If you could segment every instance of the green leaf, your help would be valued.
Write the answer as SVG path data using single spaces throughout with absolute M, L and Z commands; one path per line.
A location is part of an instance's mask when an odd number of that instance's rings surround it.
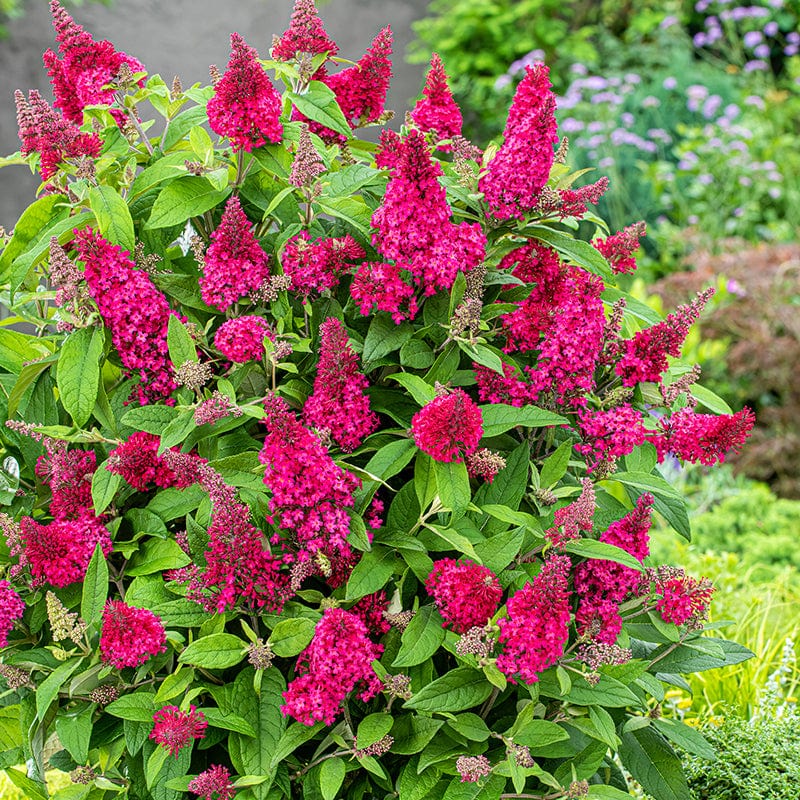
M 590 272 L 599 276 L 607 283 L 614 284 L 614 276 L 607 260 L 590 244 L 581 240 L 577 240 L 566 234 L 544 226 L 536 225 L 530 225 L 525 229 L 535 238 L 551 246 L 565 258 Z
M 483 422 L 483 435 L 488 438 L 496 436 L 518 426 L 532 428 L 553 426 L 563 424 L 567 422 L 565 418 L 535 406 L 516 407 L 503 404 L 490 404 L 480 406 Z
M 192 217 L 201 215 L 222 203 L 231 193 L 230 187 L 218 191 L 205 177 L 185 176 L 175 180 L 162 189 L 155 201 L 146 227 L 150 229 L 165 228 L 182 224 Z
M 716 760 L 716 752 L 714 748 L 699 731 L 676 719 L 661 718 L 654 721 L 653 724 L 664 736 L 682 749 L 705 760 L 712 761 Z
M 239 733 L 245 736 L 252 738 L 256 736 L 256 732 L 250 722 L 241 716 L 233 713 L 227 713 L 218 708 L 203 708 L 202 712 L 211 726 Z
M 78 764 L 84 764 L 88 757 L 89 746 L 93 725 L 92 718 L 93 714 L 91 706 L 87 706 L 77 713 L 71 713 L 67 715 L 57 717 L 55 725 L 57 735 L 60 741 Z
M 211 612 L 204 611 L 196 602 L 183 598 L 155 605 L 151 609 L 153 613 L 159 616 L 166 627 L 196 627 L 211 619 Z
M 616 727 L 613 719 L 607 710 L 600 705 L 589 706 L 589 719 L 593 725 L 599 739 L 615 750 L 619 747 L 619 738 L 616 733 Z
M 412 759 L 403 769 L 398 780 L 397 785 L 400 800 L 428 800 L 432 797 L 431 792 L 435 786 L 439 782 L 440 774 L 439 770 L 434 767 L 430 767 L 421 774 L 417 774 L 416 759 Z
M 104 710 L 112 715 L 125 720 L 152 724 L 155 707 L 154 701 L 155 695 L 144 691 L 124 695 L 107 706 Z
M 66 206 L 61 209 L 57 209 L 58 204 L 64 204 L 66 199 L 64 195 L 55 193 L 40 197 L 28 206 L 23 212 L 15 224 L 12 237 L 0 255 L 0 279 L 4 282 L 8 279 L 7 272 L 10 268 L 13 261 L 20 255 L 25 252 L 29 245 L 37 239 L 44 228 L 56 218 L 64 217 L 68 212 Z
M 506 779 L 503 775 L 493 774 L 484 781 L 478 782 L 463 782 L 459 776 L 452 779 L 444 795 L 442 800 L 497 800 L 506 785 Z
M 689 541 L 691 537 L 691 529 L 685 500 L 666 480 L 657 475 L 633 471 L 616 473 L 609 479 L 618 481 L 631 489 L 630 495 L 635 498 L 647 491 L 654 496 L 654 509 L 680 534 Z
M 691 800 L 691 794 L 678 757 L 663 737 L 651 726 L 623 733 L 619 753 L 623 765 L 642 786 L 645 791 L 661 800 Z
M 97 544 L 88 566 L 82 588 L 81 617 L 90 625 L 99 623 L 108 593 L 109 572 L 106 560 L 100 545 Z
M 447 721 L 448 726 L 461 735 L 472 741 L 485 741 L 490 737 L 491 733 L 488 727 L 482 718 L 473 713 L 468 712 L 459 715 L 454 718 Z
M 303 95 L 288 91 L 287 95 L 297 110 L 306 117 L 344 136 L 348 139 L 352 138 L 352 131 L 337 101 L 336 96 L 332 90 L 320 81 L 311 81 L 307 92 Z
M 180 413 L 178 409 L 169 406 L 149 405 L 128 410 L 121 418 L 122 423 L 138 431 L 144 431 L 158 436 Z
M 569 739 L 569 734 L 557 724 L 547 720 L 535 718 L 527 722 L 515 733 L 514 738 L 515 743 L 536 748 L 545 747 L 556 742 Z
M 373 713 L 364 718 L 359 724 L 357 730 L 357 748 L 364 749 L 371 745 L 376 743 L 385 737 L 391 731 L 394 721 L 390 714 L 386 713 Z
M 393 550 L 376 545 L 372 550 L 363 554 L 361 559 L 353 570 L 347 583 L 346 596 L 346 601 L 357 600 L 384 587 L 392 575 L 394 570 L 395 555 Z
M 129 208 L 125 200 L 110 186 L 101 184 L 90 189 L 88 196 L 90 207 L 96 218 L 100 232 L 104 238 L 120 247 L 132 256 L 135 246 L 134 226 Z
M 346 766 L 343 758 L 338 758 L 328 759 L 321 764 L 319 773 L 320 789 L 322 794 L 323 800 L 334 800 L 336 797 L 343 783 L 346 772 Z
M 401 348 L 413 336 L 414 328 L 407 321 L 397 325 L 388 314 L 382 312 L 375 315 L 372 320 L 365 339 L 362 354 L 362 362 L 367 363 L 381 359 L 390 353 Z
M 320 199 L 317 204 L 322 212 L 345 221 L 365 235 L 369 235 L 371 215 L 371 210 L 361 198 L 344 196 L 344 197 Z
M 443 725 L 444 720 L 414 715 L 403 715 L 396 718 L 392 730 L 395 741 L 392 747 L 392 752 L 401 755 L 408 755 L 419 752 L 424 749 Z
M 283 703 L 282 693 L 286 687 L 284 679 L 275 667 L 265 670 L 262 675 L 259 694 L 253 691 L 254 670 L 249 666 L 237 675 L 232 694 L 232 706 L 254 730 L 256 736 L 248 737 L 236 732 L 230 736 L 231 755 L 236 757 L 234 764 L 239 774 L 267 776 L 265 781 L 253 787 L 252 793 L 256 800 L 267 800 L 277 766 L 289 753 L 280 754 L 280 743 L 287 719 L 281 713 L 280 708 Z M 308 730 L 316 730 L 316 726 L 301 726 Z
M 185 165 L 187 158 L 186 150 L 176 153 L 166 155 L 160 158 L 137 175 L 128 191 L 128 199 L 133 200 L 163 182 L 173 180 L 186 174 Z
M 35 384 L 39 376 L 51 367 L 52 363 L 57 362 L 58 356 L 54 355 L 32 363 L 26 363 L 18 372 L 18 378 L 13 388 L 8 397 L 8 402 L 6 415 L 9 420 L 15 417 L 19 405 L 28 389 Z
M 149 575 L 169 569 L 177 569 L 190 563 L 191 559 L 183 550 L 174 539 L 149 538 L 131 560 L 131 564 L 127 570 L 127 576 Z M 162 526 L 163 524 L 159 518 L 152 515 Z M 143 509 L 134 509 L 142 514 Z
M 29 800 L 48 800 L 49 796 L 44 788 L 21 772 L 13 768 L 6 768 L 5 773 L 13 784 L 25 792 L 25 797 Z
M 500 375 L 504 375 L 504 366 L 503 359 L 495 350 L 484 345 L 473 345 L 459 340 L 458 344 L 460 349 L 466 353 L 472 361 L 490 369 Z
M 577 539 L 568 542 L 565 546 L 565 551 L 586 558 L 597 560 L 609 561 L 620 564 L 640 572 L 644 571 L 642 564 L 633 556 L 621 548 L 607 543 L 591 539 Z
M 475 505 L 482 507 L 486 505 L 498 505 L 505 506 L 513 511 L 517 510 L 528 486 L 530 449 L 528 443 L 522 443 L 508 455 L 506 467 L 500 471 L 491 484 L 483 484 L 477 491 L 474 498 Z M 504 522 L 492 519 L 489 515 L 483 515 L 479 523 L 479 527 L 486 537 L 503 530 L 508 526 Z
M 168 675 L 163 681 L 156 694 L 155 702 L 159 703 L 164 703 L 178 696 L 184 695 L 194 680 L 194 671 L 190 668 L 178 667 L 177 672 Z
M 179 657 L 179 662 L 201 667 L 215 669 L 223 669 L 231 667 L 237 664 L 245 657 L 245 644 L 239 637 L 226 633 L 218 633 L 203 637 L 189 644 Z
M 588 796 L 589 800 L 630 800 L 632 794 L 609 785 L 602 785 L 597 784 L 589 786 L 589 791 Z
M 94 510 L 96 515 L 101 515 L 108 507 L 111 503 L 122 482 L 122 478 L 119 474 L 110 472 L 106 467 L 108 462 L 104 462 L 97 467 L 92 477 L 91 490 Z
M 319 722 L 309 727 L 301 723 L 295 723 L 288 727 L 280 737 L 276 746 L 271 754 L 270 769 L 275 769 L 284 759 L 298 748 L 311 739 L 321 730 L 325 727 L 323 722 Z
M 436 396 L 436 391 L 434 387 L 426 382 L 419 376 L 409 373 L 402 372 L 391 375 L 389 377 L 402 385 L 420 406 L 424 406 L 431 402 Z
M 82 663 L 83 658 L 77 658 L 59 665 L 38 687 L 35 694 L 37 718 L 43 721 L 51 704 L 57 698 L 59 693 L 68 679 Z
M 720 397 L 712 391 L 701 385 L 696 383 L 691 386 L 691 394 L 696 399 L 712 413 L 721 415 L 734 413 L 731 407 Z
M 280 620 L 271 633 L 268 641 L 275 655 L 282 657 L 290 657 L 295 656 L 302 652 L 312 640 L 316 626 L 313 620 L 303 617 Z
M 468 473 L 465 463 L 433 461 L 434 471 L 438 493 L 443 506 L 455 514 L 459 514 L 465 511 L 471 500 L 471 492 Z
M 668 644 L 663 645 L 650 654 L 651 659 L 658 659 L 654 666 L 661 673 L 687 673 L 699 672 L 740 663 L 754 657 L 754 653 L 747 648 L 735 642 L 707 637 L 703 637 L 674 649 Z M 712 643 L 717 646 L 717 653 L 721 650 L 721 655 L 710 652 L 707 648 L 708 643 Z M 660 654 L 669 651 L 662 659 Z
M 540 483 L 542 487 L 548 488 L 553 486 L 565 475 L 573 449 L 573 443 L 568 441 L 561 444 L 544 462 L 540 471 Z
M 406 342 L 400 349 L 400 361 L 401 365 L 414 369 L 428 369 L 434 363 L 435 357 L 434 352 L 427 343 L 419 339 L 414 338 Z
M 167 341 L 170 358 L 174 367 L 178 368 L 188 361 L 197 362 L 198 358 L 195 345 L 185 326 L 176 315 L 170 315 L 168 323 L 168 328 Z
M 399 651 L 392 665 L 394 667 L 408 667 L 423 663 L 438 650 L 445 638 L 445 633 L 442 623 L 442 619 L 434 605 L 426 605 L 419 608 L 409 623 L 402 635 L 402 643 Z
M 457 667 L 424 687 L 405 703 L 405 707 L 415 709 L 423 713 L 464 711 L 483 703 L 492 691 L 492 687 L 481 672 L 467 667 Z
M 62 404 L 72 418 L 77 427 L 83 427 L 90 418 L 96 402 L 100 377 L 100 360 L 103 352 L 104 332 L 99 328 L 81 328 L 68 335 L 62 346 L 57 368 L 57 384 Z
M 292 166 L 292 158 L 288 151 L 282 144 L 278 145 L 267 144 L 255 149 L 252 154 L 262 169 L 270 173 L 279 177 L 288 177 Z

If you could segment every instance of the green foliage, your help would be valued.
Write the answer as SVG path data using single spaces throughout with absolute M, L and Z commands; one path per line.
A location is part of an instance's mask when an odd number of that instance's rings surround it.
M 496 800 L 507 795 L 567 797 L 588 781 L 591 798 L 619 798 L 626 786 L 614 755 L 657 800 L 688 800 L 677 746 L 710 755 L 703 737 L 650 713 L 683 674 L 740 666 L 753 655 L 743 645 L 703 632 L 703 599 L 679 626 L 658 613 L 666 588 L 629 551 L 598 539 L 647 493 L 663 526 L 688 539 L 691 526 L 684 498 L 660 472 L 649 442 L 597 467 L 582 454 L 581 409 L 607 409 L 619 395 L 620 377 L 603 361 L 575 401 L 556 398 L 556 388 L 523 406 L 484 401 L 474 365 L 502 374 L 504 361 L 531 372 L 541 365 L 538 343 L 509 355 L 497 311 L 526 299 L 534 288 L 509 272 L 502 257 L 530 241 L 550 245 L 569 275 L 596 291 L 594 360 L 600 356 L 604 288 L 622 298 L 609 263 L 588 243 L 604 226 L 594 215 L 561 221 L 534 210 L 523 219 L 495 220 L 478 189 L 478 164 L 461 176 L 434 145 L 414 156 L 435 176 L 455 219 L 468 218 L 485 241 L 485 264 L 430 293 L 418 286 L 419 313 L 399 321 L 386 312 L 362 314 L 350 292 L 356 264 L 336 275 L 339 283 L 311 298 L 286 288 L 286 242 L 302 230 L 313 240 L 351 236 L 364 249 L 366 262 L 379 263 L 373 214 L 386 199 L 387 170 L 376 163 L 374 146 L 354 137 L 331 90 L 291 64 L 264 62 L 284 84 L 281 143 L 238 152 L 206 131 L 209 87 L 169 92 L 159 75 L 119 88 L 114 103 L 134 124 L 125 137 L 106 108 L 88 108 L 85 123 L 105 141 L 90 180 L 68 156 L 50 180 L 52 191 L 24 213 L 0 257 L 2 295 L 25 332 L 0 329 L 0 414 L 15 424 L 1 428 L 3 528 L 8 538 L 0 562 L 25 600 L 25 611 L 2 653 L 7 692 L 0 699 L 3 766 L 30 797 L 46 797 L 45 768 L 83 769 L 89 788 L 64 790 L 58 798 L 182 800 L 193 777 L 216 764 L 230 769 L 242 800 L 369 798 Z M 182 385 L 156 402 L 135 406 L 139 370 L 131 367 L 111 319 L 80 268 L 74 230 L 89 226 L 124 249 L 96 268 L 115 269 L 129 255 L 174 311 L 153 339 Z M 97 546 L 64 587 L 33 580 L 20 545 L 25 527 L 62 524 L 51 496 L 63 488 L 45 465 L 64 454 L 93 454 L 97 467 L 68 484 L 81 497 L 80 520 L 106 525 L 112 548 Z M 363 374 L 378 427 L 355 447 L 338 447 L 334 435 L 300 426 L 309 395 L 320 390 L 322 324 L 339 319 L 354 358 Z M 208 268 L 188 234 L 217 243 L 223 210 L 234 193 L 271 270 L 269 284 L 221 314 L 201 297 L 199 278 Z M 581 630 L 573 574 L 586 565 L 622 565 L 635 572 L 620 617 L 619 647 L 596 662 L 582 651 L 594 629 Z M 548 657 L 531 678 L 499 661 L 510 601 L 554 564 L 564 565 L 559 637 L 537 633 L 558 610 L 548 606 L 523 630 Z M 363 670 L 374 684 L 350 687 L 325 716 L 315 704 L 305 714 L 288 702 L 307 672 L 324 663 L 331 678 L 314 688 L 331 692 L 350 655 L 322 623 L 337 615 L 369 645 Z M 420 434 L 420 408 L 429 412 L 458 390 L 481 423 L 472 431 L 494 473 L 461 456 L 448 460 Z M 462 636 L 429 581 L 435 562 L 457 562 L 494 573 L 458 602 L 469 603 L 491 587 L 496 605 Z M 137 665 L 118 667 L 110 656 L 107 598 L 153 612 L 165 630 Z M 281 501 L 263 424 L 276 395 L 299 430 L 287 445 L 309 472 L 291 478 L 298 497 Z M 215 337 L 223 324 L 244 314 L 258 316 L 270 326 L 257 357 L 232 364 Z M 169 705 L 205 718 L 207 730 L 173 757 L 152 738 L 155 716 Z M 297 112 L 342 136 L 309 137 L 323 170 L 308 186 L 289 179 L 302 131 Z M 314 458 L 355 488 L 334 501 L 315 496 Z M 150 434 L 154 450 L 122 478 L 118 447 L 136 434 Z M 594 513 L 558 542 L 563 514 L 592 484 Z M 167 450 L 183 453 L 202 477 L 189 486 L 164 478 Z M 621 324 L 626 338 L 661 317 L 631 296 Z M 654 436 L 655 386 L 632 391 L 631 406 Z M 54 266 L 71 254 L 74 294 L 56 303 Z M 149 310 L 128 299 L 126 318 L 147 341 Z M 302 539 L 297 517 L 324 509 L 314 530 L 322 545 Z M 460 758 L 474 758 L 489 771 L 479 782 L 461 780 Z M 581 177 L 557 163 L 549 179 L 551 193 Z M 211 424 L 195 416 L 211 402 L 231 412 Z M 536 28 L 554 48 L 560 26 L 537 17 Z M 434 435 L 455 438 L 465 420 L 447 418 Z M 717 411 L 724 401 L 698 387 L 698 398 Z M 274 592 L 270 573 L 254 571 L 278 554 Z M 556 9 L 549 4 L 522 4 L 526 12 Z M 467 329 L 456 324 L 464 308 L 473 316 Z M 332 535 L 342 513 L 341 541 Z M 249 548 L 239 563 L 240 536 Z M 376 497 L 386 512 L 376 522 Z
M 800 787 L 800 731 L 796 714 L 777 719 L 769 717 L 746 720 L 732 715 L 703 726 L 702 732 L 717 751 L 717 758 L 713 763 L 688 755 L 684 761 L 692 797 L 698 800 L 794 800 Z

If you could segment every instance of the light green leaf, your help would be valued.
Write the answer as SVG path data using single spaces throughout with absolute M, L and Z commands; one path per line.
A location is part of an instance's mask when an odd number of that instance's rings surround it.
M 319 773 L 320 789 L 322 794 L 323 800 L 334 800 L 336 797 L 343 783 L 346 772 L 346 766 L 343 758 L 328 759 L 321 764 Z
M 359 599 L 384 587 L 393 574 L 395 559 L 394 550 L 376 545 L 373 549 L 363 554 L 361 559 L 353 570 L 347 583 L 345 600 L 349 601 Z
M 60 691 L 68 679 L 82 663 L 83 658 L 76 658 L 59 665 L 38 687 L 35 694 L 37 717 L 40 721 L 44 719 L 51 704 L 57 697 Z
M 471 499 L 471 492 L 468 473 L 465 463 L 433 461 L 434 471 L 438 493 L 443 506 L 457 515 L 465 511 Z
M 167 341 L 170 358 L 174 367 L 178 368 L 188 361 L 197 362 L 198 358 L 195 345 L 185 326 L 176 315 L 170 315 L 168 323 L 168 328 Z
M 130 211 L 126 202 L 111 186 L 101 184 L 90 189 L 88 197 L 90 207 L 94 213 L 101 235 L 113 244 L 118 245 L 132 256 L 135 246 L 135 239 L 133 222 Z
M 82 588 L 81 617 L 90 625 L 99 623 L 108 593 L 109 573 L 107 563 L 100 544 L 97 544 L 88 566 Z
M 223 669 L 231 667 L 237 664 L 245 657 L 245 644 L 239 637 L 226 633 L 218 633 L 203 637 L 189 644 L 179 657 L 179 662 L 212 669 Z
M 135 693 L 122 695 L 119 699 L 106 706 L 105 711 L 112 715 L 125 720 L 152 723 L 155 710 L 154 700 L 155 694 L 141 691 Z
M 102 328 L 81 328 L 68 335 L 62 346 L 57 368 L 57 384 L 62 405 L 72 417 L 76 427 L 83 427 L 90 418 L 96 402 L 100 377 L 100 360 L 103 352 L 104 334 Z
M 575 239 L 566 234 L 541 225 L 530 225 L 525 229 L 535 238 L 551 246 L 567 260 L 601 277 L 606 283 L 614 284 L 614 276 L 608 262 L 597 249 L 587 242 Z
M 391 731 L 394 721 L 391 715 L 387 713 L 379 712 L 368 715 L 360 722 L 357 729 L 357 748 L 364 749 L 371 745 L 376 743 L 385 737 Z
M 503 404 L 489 404 L 480 406 L 483 422 L 483 437 L 494 437 L 518 426 L 530 428 L 545 427 L 564 424 L 568 421 L 563 417 L 535 406 L 516 407 Z
M 444 640 L 445 634 L 440 614 L 433 605 L 424 605 L 418 609 L 403 633 L 401 647 L 392 665 L 394 667 L 408 667 L 423 663 L 437 651 Z
M 205 177 L 185 176 L 175 180 L 162 189 L 155 201 L 146 228 L 153 229 L 170 227 L 185 223 L 190 217 L 199 216 L 222 203 L 230 195 L 231 189 L 217 190 Z
M 591 539 L 577 539 L 568 542 L 564 547 L 567 552 L 589 559 L 609 561 L 620 564 L 643 573 L 642 564 L 633 556 L 621 548 L 610 544 Z
M 103 462 L 97 468 L 92 477 L 91 491 L 95 514 L 100 515 L 108 508 L 120 486 L 122 479 L 119 474 L 110 472 L 106 467 L 107 462 Z
M 311 81 L 307 92 L 301 95 L 294 92 L 286 93 L 289 98 L 298 111 L 306 117 L 348 138 L 352 138 L 352 131 L 336 99 L 335 93 L 328 87 L 320 81 Z
M 425 382 L 420 376 L 409 373 L 402 372 L 391 375 L 389 377 L 402 385 L 420 406 L 425 406 L 437 397 L 435 387 Z
M 271 633 L 268 641 L 275 655 L 282 657 L 293 657 L 302 652 L 312 640 L 316 626 L 313 620 L 303 617 L 280 620 Z
M 484 702 L 492 691 L 492 687 L 481 672 L 467 667 L 458 667 L 426 685 L 405 703 L 405 707 L 414 709 L 424 713 L 442 712 L 447 711 L 452 712 L 468 710 Z

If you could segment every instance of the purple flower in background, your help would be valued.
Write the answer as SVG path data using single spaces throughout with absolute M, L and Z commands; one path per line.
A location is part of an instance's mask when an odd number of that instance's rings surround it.
M 702 114 L 707 119 L 713 118 L 722 103 L 722 99 L 718 94 L 713 94 L 707 98 L 702 107 Z
M 773 37 L 776 36 L 779 30 L 779 24 L 775 21 L 769 21 L 764 27 L 764 34 L 769 37 Z
M 598 166 L 603 169 L 606 169 L 614 166 L 615 162 L 614 158 L 609 156 L 602 159 L 598 162 Z
M 800 33 L 796 32 L 797 31 L 793 31 L 787 34 L 786 39 L 787 43 L 792 44 L 800 44 Z
M 762 31 L 749 31 L 744 34 L 743 41 L 744 46 L 751 49 L 758 45 L 763 39 Z
M 708 42 L 708 38 L 705 32 L 699 32 L 694 35 L 693 40 L 693 45 L 697 48 L 701 48 L 705 46 Z
M 726 106 L 724 110 L 724 116 L 729 119 L 735 119 L 740 113 L 740 109 L 738 105 L 731 103 Z
M 585 128 L 585 123 L 582 121 L 572 117 L 568 117 L 561 122 L 560 129 L 563 133 L 568 134 L 579 132 Z
M 765 110 L 765 104 L 764 100 L 760 97 L 755 95 L 750 95 L 743 100 L 744 104 L 751 107 L 757 108 L 760 110 Z
M 699 217 L 696 215 L 689 215 L 687 218 L 687 222 L 691 225 L 696 225 L 699 221 Z
M 601 76 L 593 75 L 586 78 L 583 82 L 583 86 L 594 91 L 602 90 L 608 88 L 608 81 Z
M 697 177 L 697 181 L 702 185 L 707 186 L 714 182 L 713 176 L 707 173 L 703 173 Z
M 761 60 L 753 60 L 746 62 L 743 68 L 745 73 L 750 73 L 758 71 L 764 71 L 768 69 L 768 66 L 765 61 Z
M 494 87 L 498 91 L 508 86 L 512 81 L 512 77 L 508 74 L 503 74 L 496 79 Z
M 588 124 L 587 129 L 588 133 L 597 133 L 604 130 L 606 126 L 604 122 L 598 120 L 594 120 Z
M 673 15 L 669 15 L 663 19 L 659 25 L 660 29 L 665 30 L 675 26 L 679 24 L 679 21 L 677 17 Z
M 769 57 L 771 50 L 769 44 L 763 43 L 754 48 L 753 52 L 756 57 L 761 59 L 765 59 Z
M 738 297 L 743 297 L 747 295 L 746 289 L 739 283 L 734 279 L 729 279 L 726 285 L 726 289 L 729 293 L 734 295 Z
M 676 78 L 670 76 L 663 80 L 662 86 L 665 90 L 669 91 L 673 90 L 677 87 L 678 83 Z
M 661 101 L 656 97 L 652 95 L 649 95 L 642 100 L 642 106 L 645 108 L 656 108 L 661 105 Z
M 789 57 L 797 55 L 800 50 L 797 45 L 788 45 L 784 50 L 784 54 Z M 800 80 L 796 79 L 795 82 L 800 84 Z
M 635 120 L 634 115 L 629 112 L 623 112 L 620 116 L 620 120 L 626 127 L 630 127 L 634 124 Z
M 710 4 L 710 0 L 699 0 L 695 5 L 695 10 L 700 13 L 703 13 L 708 8 Z
M 580 62 L 576 62 L 570 66 L 570 73 L 577 75 L 581 75 L 583 76 L 587 74 L 588 70 L 586 66 Z
M 768 192 L 769 196 L 773 199 L 777 199 L 781 197 L 782 193 L 780 188 L 776 187 L 769 187 Z
M 748 176 L 739 176 L 738 183 L 744 187 L 748 187 L 752 186 L 752 179 Z
M 744 208 L 740 207 L 738 207 L 734 209 L 732 213 L 734 217 L 738 218 L 743 216 L 744 212 Z

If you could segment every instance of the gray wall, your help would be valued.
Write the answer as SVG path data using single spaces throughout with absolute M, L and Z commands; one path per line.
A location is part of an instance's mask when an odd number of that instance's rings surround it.
M 138 58 L 151 74 L 160 73 L 169 85 L 176 72 L 186 87 L 197 81 L 207 83 L 210 63 L 224 69 L 229 55 L 229 32 L 237 31 L 266 58 L 274 33 L 279 34 L 288 26 L 293 0 L 158 0 L 116 0 L 110 8 L 89 3 L 69 11 L 97 39 L 109 39 L 118 48 Z M 394 36 L 394 79 L 386 106 L 397 111 L 397 122 L 401 122 L 409 100 L 418 94 L 424 75 L 424 65 L 406 65 L 403 55 L 412 35 L 409 23 L 423 16 L 428 0 L 332 0 L 319 6 L 327 31 L 339 46 L 342 57 L 358 60 L 380 28 L 390 23 Z M 25 17 L 9 22 L 9 38 L 0 43 L 0 154 L 5 155 L 19 150 L 13 95 L 15 89 L 37 88 L 51 99 L 49 80 L 40 58 L 45 48 L 54 47 L 54 36 L 46 0 L 27 1 Z M 12 166 L 0 169 L 0 224 L 10 230 L 23 209 L 32 201 L 39 182 L 26 167 Z

